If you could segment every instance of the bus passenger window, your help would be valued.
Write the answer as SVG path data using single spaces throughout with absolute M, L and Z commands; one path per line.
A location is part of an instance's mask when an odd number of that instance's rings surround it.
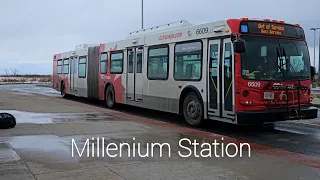
M 79 58 L 78 69 L 78 77 L 81 78 L 85 78 L 86 76 L 86 57 L 81 57 Z
M 103 53 L 101 54 L 101 58 L 100 62 L 101 62 L 100 66 L 100 70 L 101 74 L 103 74 L 107 73 L 107 66 L 108 68 L 107 63 L 108 54 L 107 53 Z
M 200 42 L 191 42 L 187 43 L 176 44 L 175 49 L 175 62 L 174 79 L 177 80 L 200 80 L 201 76 L 202 50 L 202 43 Z
M 211 52 L 210 53 L 210 61 L 211 65 L 210 63 L 211 69 L 211 76 L 216 77 L 217 75 L 217 71 L 218 63 L 217 65 L 218 55 L 219 53 L 218 52 L 219 48 L 218 50 L 218 44 L 212 44 L 210 47 Z
M 63 62 L 63 74 L 68 74 L 69 72 L 69 59 L 64 59 Z
M 232 58 L 231 55 L 231 43 L 226 43 L 225 46 L 224 64 L 224 69 L 225 77 L 230 78 L 231 78 L 232 73 L 231 58 Z
M 132 50 L 128 50 L 128 73 L 133 73 L 133 56 L 134 54 Z
M 110 72 L 113 74 L 121 74 L 123 71 L 123 53 L 121 52 L 119 53 L 112 53 L 111 56 L 110 61 L 111 59 L 110 66 Z
M 57 74 L 61 74 L 62 72 L 62 60 L 58 60 L 57 63 Z
M 137 71 L 135 72 L 140 73 L 142 73 L 142 64 L 143 54 L 143 50 L 138 50 L 137 48 Z
M 147 75 L 148 79 L 153 80 L 164 80 L 168 79 L 168 69 L 169 51 L 169 47 L 166 45 L 160 45 L 162 46 L 158 46 L 150 47 L 149 49 L 147 63 L 148 67 L 147 71 Z

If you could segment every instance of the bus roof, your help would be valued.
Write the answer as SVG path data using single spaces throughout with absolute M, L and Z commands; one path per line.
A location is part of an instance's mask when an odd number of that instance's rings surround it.
M 230 19 L 211 22 L 200 24 L 192 24 L 185 20 L 178 21 L 145 29 L 134 31 L 129 33 L 127 37 L 122 40 L 100 44 L 100 52 L 104 52 L 111 51 L 121 50 L 125 49 L 129 47 L 140 46 L 149 46 L 161 44 L 166 44 L 174 42 L 195 40 L 196 39 L 211 38 L 230 35 L 231 33 L 238 32 L 240 23 L 244 21 L 257 21 L 274 23 L 290 25 L 300 27 L 300 24 L 290 24 L 283 21 L 266 19 L 252 18 L 237 18 L 235 19 Z M 99 46 L 99 44 L 84 44 L 76 46 L 74 50 L 55 55 L 55 58 L 61 56 L 59 59 L 63 56 L 71 56 L 76 53 L 76 54 L 87 51 L 89 47 Z

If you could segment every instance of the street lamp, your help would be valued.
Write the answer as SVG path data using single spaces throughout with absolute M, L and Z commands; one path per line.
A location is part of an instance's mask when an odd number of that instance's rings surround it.
M 314 31 L 314 67 L 315 65 L 315 61 L 316 57 L 315 59 L 316 55 L 315 53 L 316 51 L 315 52 L 316 47 L 315 49 L 316 45 L 316 30 L 320 29 L 320 28 L 313 28 L 309 29 Z M 320 48 L 319 50 L 319 56 L 318 71 L 318 85 L 320 85 Z M 319 35 L 319 49 L 320 47 L 320 33 Z
M 141 29 L 144 29 L 144 21 L 143 23 L 144 19 L 143 14 L 144 14 L 143 9 L 144 9 L 143 4 L 143 0 L 141 0 Z

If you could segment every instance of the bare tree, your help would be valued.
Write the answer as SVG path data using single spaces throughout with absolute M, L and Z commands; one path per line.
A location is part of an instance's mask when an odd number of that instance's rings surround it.
M 10 68 L 12 75 L 14 76 L 18 75 L 18 71 L 19 70 L 15 69 Z
M 5 76 L 8 76 L 9 74 L 9 70 L 8 69 L 4 69 Z

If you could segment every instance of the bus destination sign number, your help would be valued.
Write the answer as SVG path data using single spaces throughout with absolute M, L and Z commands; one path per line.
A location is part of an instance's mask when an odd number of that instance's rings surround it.
M 282 36 L 285 29 L 285 27 L 280 25 L 274 24 L 258 23 L 257 28 L 260 29 L 261 34 L 276 35 Z

